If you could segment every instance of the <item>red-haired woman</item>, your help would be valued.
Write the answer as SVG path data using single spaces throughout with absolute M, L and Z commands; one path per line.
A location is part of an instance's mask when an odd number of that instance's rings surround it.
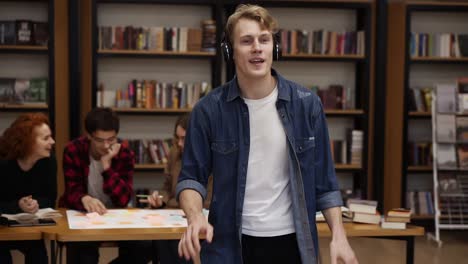
M 25 212 L 34 214 L 40 208 L 54 207 L 57 194 L 57 186 L 56 179 L 57 167 L 55 158 L 51 154 L 52 148 L 55 142 L 52 137 L 47 116 L 41 113 L 27 113 L 19 116 L 4 132 L 0 139 L 0 169 L 1 173 L 0 180 L 0 213 L 12 214 Z M 48 258 L 44 243 L 41 239 L 37 241 L 8 241 L 0 242 L 0 263 L 12 263 L 10 250 L 15 249 L 21 251 L 25 256 L 25 263 L 48 263 Z

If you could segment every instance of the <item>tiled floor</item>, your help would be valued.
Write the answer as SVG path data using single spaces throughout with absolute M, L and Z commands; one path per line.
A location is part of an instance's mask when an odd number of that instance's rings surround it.
M 442 231 L 442 237 L 443 245 L 439 248 L 435 242 L 429 240 L 425 237 L 420 237 L 416 238 L 415 249 L 415 264 L 457 264 L 468 263 L 468 231 Z M 350 242 L 358 258 L 360 264 L 392 264 L 405 263 L 405 258 L 406 254 L 404 242 L 384 239 L 358 238 L 350 238 Z M 329 254 L 329 239 L 320 239 L 321 253 L 323 263 L 330 263 Z M 101 263 L 107 263 L 115 257 L 117 253 L 116 248 L 105 248 L 101 250 Z M 14 252 L 14 264 L 24 263 L 22 256 L 18 252 Z
M 468 249 L 468 231 L 443 231 L 441 239 L 444 244 L 439 248 L 435 242 L 427 239 L 426 237 L 418 237 L 415 241 L 415 263 L 418 264 L 455 264 L 468 263 L 468 259 L 467 255 Z M 358 258 L 360 264 L 375 264 L 373 263 L 386 264 L 405 263 L 406 250 L 405 247 L 405 242 L 401 241 L 381 239 L 361 238 L 350 238 L 350 242 Z M 323 263 L 330 263 L 329 254 L 329 245 L 330 240 L 320 239 L 321 251 Z

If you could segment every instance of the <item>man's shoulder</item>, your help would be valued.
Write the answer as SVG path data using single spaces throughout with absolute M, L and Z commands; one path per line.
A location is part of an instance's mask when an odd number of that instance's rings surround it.
M 283 84 L 286 88 L 290 90 L 291 98 L 292 100 L 311 101 L 315 102 L 319 99 L 315 92 L 314 92 L 310 89 L 307 88 L 302 85 L 290 80 L 286 79 L 282 79 Z
M 89 151 L 89 141 L 85 136 L 81 136 L 70 141 L 65 145 L 64 152 L 69 153 L 76 153 L 82 155 L 88 155 Z
M 198 101 L 195 105 L 192 110 L 192 112 L 199 112 L 210 113 L 216 104 L 217 105 L 222 104 L 226 102 L 226 95 L 228 90 L 229 84 L 229 82 L 219 86 L 212 90 Z
M 128 144 L 127 142 L 126 144 L 124 140 L 121 144 L 121 146 L 118 157 L 121 158 L 125 158 L 132 157 L 134 155 L 133 151 Z

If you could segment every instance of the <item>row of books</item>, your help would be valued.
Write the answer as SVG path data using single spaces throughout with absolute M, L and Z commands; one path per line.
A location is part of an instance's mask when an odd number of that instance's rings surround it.
M 173 143 L 173 139 L 126 139 L 130 148 L 134 151 L 136 164 L 166 164 L 168 160 L 169 154 L 170 149 Z
M 283 54 L 317 54 L 340 55 L 347 55 L 352 54 L 361 55 L 365 55 L 365 35 L 364 31 L 358 31 L 338 32 L 321 29 L 319 30 L 309 31 L 301 29 L 291 30 L 282 29 L 278 34 L 279 34 L 281 42 Z
M 46 78 L 18 79 L 12 78 L 0 78 L 0 103 L 22 104 L 35 103 L 47 103 L 48 89 L 48 79 Z
M 310 88 L 313 91 L 320 97 L 324 109 L 355 109 L 355 101 L 351 91 L 351 87 L 343 87 L 343 85 L 337 84 L 332 84 L 327 87 L 320 87 L 315 85 Z
M 411 221 L 411 210 L 403 208 L 396 208 L 389 211 L 387 213 L 383 218 L 377 210 L 378 202 L 374 200 L 348 199 L 346 203 L 349 211 L 343 214 L 354 222 L 370 224 L 374 224 L 376 225 L 381 224 L 382 228 L 395 229 L 406 229 L 406 224 Z
M 100 85 L 97 92 L 97 105 L 105 107 L 130 108 L 161 109 L 190 109 L 198 102 L 200 98 L 207 94 L 211 89 L 211 85 L 207 82 L 187 83 L 180 81 L 172 83 L 160 82 L 153 80 L 135 80 L 131 81 L 125 89 L 111 90 L 105 88 L 103 84 Z
M 407 144 L 408 152 L 408 166 L 429 166 L 433 164 L 432 146 L 432 142 L 410 142 Z
M 185 52 L 192 51 L 198 51 L 215 52 L 216 46 L 216 25 L 208 23 L 210 21 L 204 21 L 203 25 L 203 29 L 199 28 L 177 27 L 157 27 L 153 26 L 149 27 L 119 26 L 103 26 L 99 27 L 98 44 L 99 49 L 106 50 L 148 50 L 160 52 L 165 51 Z
M 363 131 L 359 130 L 348 130 L 347 135 L 348 141 L 344 140 L 330 140 L 330 145 L 332 157 L 334 162 L 340 164 L 353 164 L 360 165 L 362 164 L 363 136 Z M 347 143 L 351 141 L 351 144 Z
M 410 49 L 410 53 L 411 57 L 464 57 L 468 56 L 468 34 L 442 33 L 435 33 L 431 34 L 427 33 L 417 33 L 411 32 Z
M 409 111 L 429 112 L 432 111 L 432 93 L 433 89 L 429 87 L 425 87 L 423 88 L 413 88 L 409 89 Z
M 434 208 L 433 197 L 432 192 L 428 191 L 409 191 L 406 195 L 406 202 L 407 206 L 412 209 L 411 210 L 412 214 L 421 215 L 434 215 L 435 210 Z
M 0 45 L 32 45 L 47 46 L 49 38 L 48 26 L 48 22 L 44 22 L 25 20 L 13 20 L 9 21 L 0 21 Z
M 436 90 L 436 100 L 437 98 L 436 111 L 439 113 L 468 113 L 468 77 L 459 77 L 456 81 L 452 83 L 436 84 L 435 88 Z

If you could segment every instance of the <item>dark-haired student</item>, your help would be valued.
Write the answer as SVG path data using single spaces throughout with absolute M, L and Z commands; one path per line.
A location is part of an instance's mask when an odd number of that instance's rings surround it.
M 182 154 L 184 150 L 184 146 L 186 131 L 190 116 L 188 113 L 180 116 L 176 121 L 174 129 L 174 143 L 170 150 L 168 161 L 165 172 L 165 180 L 162 189 L 159 191 L 154 191 L 151 196 L 148 197 L 149 204 L 154 208 L 179 208 L 179 205 L 176 199 L 176 193 L 175 191 L 182 164 Z M 160 264 L 174 264 L 191 263 L 191 261 L 187 261 L 178 255 L 178 240 L 163 240 L 157 242 L 160 260 Z M 212 177 L 209 177 L 208 190 L 207 198 L 204 203 L 204 208 L 208 209 L 211 201 L 212 185 Z
M 72 209 L 103 214 L 110 208 L 125 208 L 131 199 L 133 190 L 134 153 L 126 146 L 121 144 L 117 137 L 120 126 L 118 115 L 109 108 L 95 108 L 88 113 L 85 119 L 86 135 L 73 140 L 66 145 L 63 156 L 63 167 L 65 179 L 65 191 L 60 200 L 60 206 Z M 120 241 L 119 246 L 119 256 L 110 263 L 147 263 L 152 259 L 151 241 Z M 99 242 L 81 242 L 67 245 L 67 263 L 99 263 Z
M 55 157 L 50 153 L 55 142 L 52 136 L 47 117 L 41 113 L 27 113 L 19 116 L 4 132 L 0 139 L 0 170 L 2 174 L 2 183 L 0 187 L 0 213 L 10 214 L 25 213 L 35 213 L 41 208 L 55 207 L 57 192 L 56 174 L 57 168 Z M 48 263 L 47 252 L 43 240 L 35 241 L 0 241 L 0 263 L 5 264 L 13 263 L 11 257 L 10 250 L 18 250 L 24 254 L 26 264 L 44 264 Z

